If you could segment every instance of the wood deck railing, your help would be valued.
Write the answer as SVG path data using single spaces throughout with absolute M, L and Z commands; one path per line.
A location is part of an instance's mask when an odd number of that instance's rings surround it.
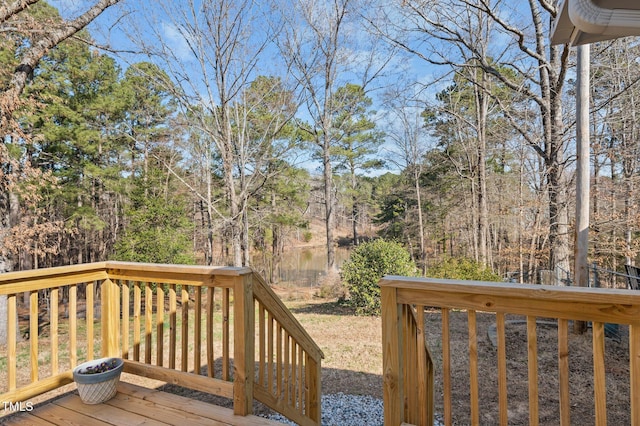
M 627 325 L 629 332 L 629 424 L 640 425 L 640 293 L 627 290 L 595 289 L 568 287 L 558 287 L 388 276 L 380 281 L 382 301 L 384 409 L 385 425 L 399 425 L 405 423 L 433 425 L 433 370 L 429 353 L 422 350 L 425 340 L 423 312 L 427 308 L 441 308 L 442 336 L 442 363 L 437 367 L 442 369 L 443 408 L 442 419 L 446 425 L 452 424 L 452 358 L 462 354 L 452 354 L 450 349 L 449 320 L 451 310 L 463 310 L 467 312 L 468 342 L 468 376 L 465 380 L 469 387 L 470 418 L 462 423 L 480 425 L 482 400 L 478 386 L 480 375 L 487 373 L 479 369 L 476 317 L 477 312 L 487 312 L 495 314 L 497 341 L 497 361 L 494 367 L 497 371 L 499 423 L 505 426 L 509 420 L 507 382 L 507 358 L 505 328 L 505 315 L 524 315 L 527 329 L 528 399 L 529 425 L 539 424 L 538 383 L 546 378 L 539 375 L 536 330 L 538 317 L 557 323 L 558 331 L 557 365 L 559 417 L 553 424 L 571 425 L 571 401 L 570 386 L 569 321 L 589 321 L 592 325 L 593 389 L 594 419 L 573 419 L 586 424 L 607 425 L 606 370 L 612 366 L 605 363 L 605 323 Z
M 302 425 L 320 424 L 320 369 L 322 352 L 284 305 L 258 275 L 248 268 L 223 268 L 192 266 L 103 262 L 92 264 L 0 274 L 0 295 L 6 295 L 8 305 L 7 346 L 0 349 L 0 362 L 4 361 L 7 367 L 0 401 L 23 401 L 72 381 L 72 369 L 81 362 L 101 356 L 119 356 L 125 359 L 125 372 L 147 377 L 232 399 L 235 414 L 250 415 L 254 398 Z M 19 330 L 17 297 L 28 297 L 29 311 L 20 313 L 28 322 L 28 328 Z M 27 368 L 29 375 L 18 374 Z

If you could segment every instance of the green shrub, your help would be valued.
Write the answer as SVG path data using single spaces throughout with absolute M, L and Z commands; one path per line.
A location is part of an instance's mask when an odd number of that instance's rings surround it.
M 446 258 L 436 265 L 427 269 L 426 276 L 434 278 L 441 278 L 467 280 L 486 281 L 502 281 L 501 277 L 482 264 L 466 258 Z
M 342 267 L 342 277 L 346 284 L 349 291 L 349 304 L 356 308 L 356 312 L 361 315 L 380 315 L 380 290 L 378 282 L 385 275 L 392 275 L 415 276 L 417 269 L 408 252 L 402 245 L 381 239 L 364 243 L 356 247 Z
M 312 232 L 307 230 L 303 232 L 303 241 L 307 243 L 311 241 L 313 237 L 313 233 Z

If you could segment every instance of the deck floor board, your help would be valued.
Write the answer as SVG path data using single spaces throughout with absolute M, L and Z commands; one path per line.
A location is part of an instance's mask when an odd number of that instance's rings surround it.
M 129 383 L 122 381 L 118 386 L 118 393 L 113 399 L 102 404 L 88 405 L 81 402 L 77 392 L 35 407 L 32 411 L 22 413 L 6 418 L 0 419 L 2 425 L 31 425 L 35 426 L 58 425 L 98 426 L 109 425 L 146 425 L 153 426 L 170 425 L 253 426 L 274 426 L 283 424 L 256 416 L 235 416 L 232 409 L 222 407 L 209 403 Z

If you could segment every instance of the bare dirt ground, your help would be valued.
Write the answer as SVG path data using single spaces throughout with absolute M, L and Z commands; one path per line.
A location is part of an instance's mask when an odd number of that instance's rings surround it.
M 590 328 L 585 334 L 577 335 L 570 331 L 569 338 L 570 399 L 572 424 L 589 425 L 594 424 L 594 412 L 592 337 Z M 506 335 L 508 411 L 510 425 L 529 425 L 527 346 L 527 334 L 526 323 L 507 323 L 505 330 Z M 539 321 L 537 328 L 539 407 L 539 421 L 541 425 L 559 425 L 559 415 L 557 327 L 548 325 L 546 321 Z M 607 411 L 609 424 L 616 425 L 630 424 L 629 409 L 629 355 L 627 330 L 622 328 L 618 332 L 619 339 L 606 339 Z M 481 424 L 490 425 L 499 424 L 498 409 L 497 351 L 488 337 L 488 330 L 495 325 L 495 314 L 477 313 L 478 338 L 480 419 Z M 452 362 L 452 408 L 454 424 L 469 424 L 470 414 L 468 377 L 469 372 L 467 312 L 451 312 L 450 317 L 450 326 Z M 441 315 L 439 309 L 426 312 L 426 327 L 427 337 L 436 365 L 435 390 L 436 411 L 442 414 L 442 372 Z M 506 320 L 516 321 L 525 319 L 513 315 Z

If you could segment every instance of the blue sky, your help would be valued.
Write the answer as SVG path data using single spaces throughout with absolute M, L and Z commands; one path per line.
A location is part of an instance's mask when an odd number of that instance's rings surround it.
M 152 27 L 140 27 L 149 34 L 154 32 L 161 35 L 176 56 L 176 60 L 188 65 L 194 58 L 188 53 L 187 42 L 179 33 L 176 27 L 171 24 L 171 20 L 156 3 L 150 0 L 124 1 L 109 9 L 89 26 L 89 30 L 99 45 L 106 45 L 118 51 L 135 51 L 139 48 L 130 41 L 134 25 L 130 23 L 144 24 L 150 17 L 155 21 Z M 409 56 L 405 56 L 394 60 L 389 68 L 391 75 L 387 80 L 381 80 L 377 89 L 370 92 L 378 118 L 383 127 L 393 125 L 388 119 L 392 116 L 380 102 L 385 86 L 396 80 L 398 74 L 409 80 L 419 81 L 424 86 L 428 85 L 448 70 L 428 65 L 425 61 Z M 78 14 L 86 8 L 85 2 L 74 0 L 51 0 L 50 3 L 59 9 L 62 15 L 68 18 Z M 122 53 L 116 57 L 124 70 L 128 62 L 147 60 L 145 56 Z M 258 72 L 265 74 L 266 72 L 277 73 L 278 59 L 270 58 Z M 441 81 L 421 95 L 432 100 L 436 91 L 440 90 L 446 85 L 446 81 Z M 351 55 L 356 58 L 364 58 L 369 52 L 365 50 L 358 51 L 352 50 Z M 357 28 L 351 28 L 353 37 L 359 37 L 364 32 Z M 382 152 L 390 152 L 393 148 L 387 144 Z M 317 168 L 313 163 L 307 163 L 307 167 L 311 169 Z M 181 5 L 178 1 L 173 5 Z M 148 37 L 141 34 L 142 38 Z

